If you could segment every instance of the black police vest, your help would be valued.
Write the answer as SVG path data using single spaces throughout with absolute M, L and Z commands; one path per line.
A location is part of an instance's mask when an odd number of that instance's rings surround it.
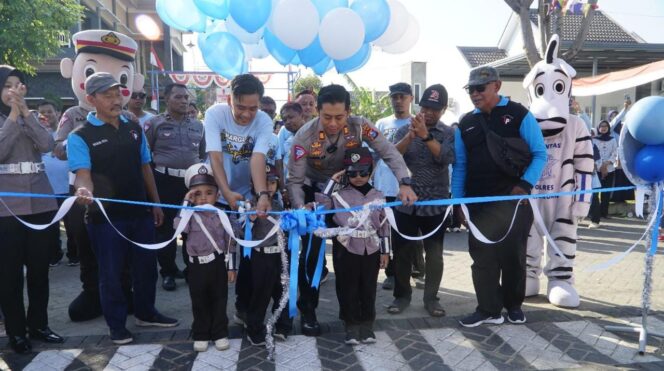
M 88 147 L 91 161 L 91 176 L 94 188 L 93 193 L 95 197 L 108 198 L 146 202 L 147 198 L 142 171 L 141 148 L 143 138 L 141 127 L 136 123 L 131 121 L 126 123 L 121 122 L 118 129 L 108 124 L 101 126 L 95 126 L 88 122 L 73 132 L 81 137 Z M 103 202 L 104 208 L 111 219 L 131 219 L 137 217 L 144 217 L 150 209 L 143 206 L 139 206 L 108 202 Z M 88 210 L 88 216 L 93 223 L 102 223 L 105 219 L 96 205 L 92 204 Z
M 470 197 L 508 195 L 520 179 L 508 175 L 501 171 L 488 150 L 484 131 L 480 122 L 480 115 L 471 113 L 466 114 L 460 123 L 459 128 L 466 150 L 467 159 L 465 189 L 465 196 Z M 520 137 L 520 127 L 523 119 L 529 111 L 521 104 L 509 101 L 507 105 L 495 107 L 489 115 L 483 114 L 489 129 L 504 137 Z

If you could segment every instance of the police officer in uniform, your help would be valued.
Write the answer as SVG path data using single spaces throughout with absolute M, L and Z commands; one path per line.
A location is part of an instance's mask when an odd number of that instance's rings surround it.
M 360 147 L 364 141 L 374 150 L 378 157 L 382 158 L 398 179 L 400 186 L 398 198 L 408 206 L 418 199 L 411 187 L 411 182 L 407 167 L 401 155 L 391 143 L 370 123 L 366 119 L 350 115 L 350 96 L 344 87 L 332 84 L 321 89 L 317 99 L 319 117 L 310 121 L 301 128 L 294 137 L 288 169 L 288 192 L 292 207 L 300 208 L 309 202 L 313 202 L 315 192 L 320 192 L 328 180 L 336 173 L 344 169 L 343 161 L 346 150 Z M 320 327 L 317 321 L 315 312 L 318 302 L 319 293 L 316 288 L 312 288 L 306 277 L 313 277 L 320 248 L 321 240 L 314 236 L 308 262 L 304 253 L 300 255 L 298 283 L 300 294 L 297 304 L 302 316 L 302 334 L 315 337 L 320 334 Z
M 168 84 L 164 90 L 164 97 L 167 107 L 166 112 L 154 117 L 147 121 L 145 126 L 147 141 L 153 156 L 153 166 L 155 180 L 161 201 L 167 204 L 179 204 L 187 192 L 183 179 L 186 171 L 190 166 L 200 162 L 205 157 L 203 124 L 196 119 L 188 116 L 189 93 L 185 85 L 179 84 Z M 174 240 L 166 247 L 158 251 L 158 261 L 161 268 L 160 273 L 163 279 L 162 286 L 166 291 L 172 291 L 176 289 L 175 277 L 183 279 L 183 275 L 175 263 L 177 242 Z M 164 241 L 170 239 L 174 233 L 173 220 L 177 215 L 177 209 L 164 208 L 165 221 L 157 230 L 157 241 Z

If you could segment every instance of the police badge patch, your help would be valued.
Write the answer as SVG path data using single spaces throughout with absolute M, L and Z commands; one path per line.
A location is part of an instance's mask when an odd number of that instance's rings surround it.
M 307 155 L 307 151 L 303 147 L 299 145 L 295 145 L 293 148 L 293 152 L 294 158 L 296 161 L 302 158 Z

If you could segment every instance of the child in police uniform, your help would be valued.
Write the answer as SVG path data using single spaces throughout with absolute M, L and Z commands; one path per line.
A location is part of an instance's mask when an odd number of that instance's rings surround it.
M 340 319 L 346 322 L 346 345 L 357 345 L 361 343 L 374 343 L 376 339 L 373 330 L 373 323 L 375 319 L 375 305 L 378 270 L 387 266 L 390 250 L 388 239 L 390 232 L 389 224 L 385 220 L 385 213 L 383 208 L 362 211 L 334 213 L 332 220 L 339 228 L 329 234 L 338 236 L 333 240 L 334 250 L 334 263 L 337 280 L 337 294 L 340 310 Z M 373 169 L 373 160 L 370 151 L 364 147 L 345 151 L 344 170 L 333 175 L 325 188 L 325 193 L 316 193 L 316 202 L 323 205 L 328 209 L 345 209 L 374 202 L 385 203 L 383 193 L 370 186 L 369 180 Z M 358 226 L 364 211 L 370 213 L 363 224 Z M 334 188 L 341 188 L 336 192 L 332 192 Z M 347 179 L 347 183 L 342 178 Z
M 283 286 L 281 282 L 282 265 L 281 256 L 282 249 L 278 245 L 278 238 L 276 234 L 256 247 L 251 252 L 252 291 L 249 308 L 247 315 L 247 337 L 252 345 L 261 345 L 265 344 L 266 329 L 264 323 L 265 314 L 271 299 L 273 300 L 272 311 L 276 309 L 283 294 Z M 283 205 L 279 198 L 279 174 L 275 166 L 268 164 L 266 168 L 267 190 L 272 201 L 272 211 L 283 211 Z M 278 221 L 272 218 L 258 218 L 254 215 L 249 215 L 252 223 L 252 236 L 254 240 L 264 239 Z M 291 330 L 292 324 L 287 307 L 282 312 L 276 323 L 274 336 L 285 341 Z M 256 205 L 256 196 L 251 204 Z
M 188 234 L 186 248 L 189 256 L 188 281 L 193 313 L 192 333 L 194 350 L 198 352 L 206 351 L 209 341 L 213 341 L 218 350 L 228 349 L 230 345 L 228 338 L 228 319 L 226 313 L 228 290 L 228 283 L 235 282 L 236 272 L 235 244 L 222 226 L 219 216 L 214 211 L 195 211 L 183 232 Z M 189 191 L 185 196 L 184 205 L 213 205 L 218 197 L 218 188 L 209 164 L 194 164 L 185 171 L 185 184 Z M 181 217 L 174 219 L 174 229 L 178 227 Z

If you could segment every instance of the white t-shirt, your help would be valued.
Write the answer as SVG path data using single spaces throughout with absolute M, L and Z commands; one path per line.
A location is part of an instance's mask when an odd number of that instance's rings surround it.
M 374 175 L 373 182 L 374 187 L 380 191 L 387 197 L 396 197 L 399 191 L 399 183 L 393 173 L 383 160 L 379 160 L 377 163 Z M 377 129 L 391 142 L 394 143 L 394 136 L 399 128 L 410 123 L 411 119 L 412 118 L 398 119 L 394 115 L 378 120 L 376 124 Z
M 206 111 L 204 120 L 206 147 L 207 152 L 223 152 L 223 164 L 227 179 L 231 190 L 241 194 L 247 199 L 251 199 L 251 175 L 249 161 L 253 152 L 261 153 L 267 156 L 270 149 L 270 143 L 273 139 L 273 127 L 271 118 L 262 111 L 258 111 L 255 118 L 250 124 L 245 126 L 236 124 L 232 115 L 231 107 L 226 104 L 215 104 Z M 219 201 L 226 203 L 222 196 Z
M 266 163 L 270 165 L 275 166 L 277 160 L 282 160 L 282 154 L 280 150 L 279 145 L 278 138 L 276 134 L 272 133 L 268 145 L 268 150 L 266 154 Z
M 155 115 L 149 112 L 144 112 L 145 114 L 141 117 L 137 120 L 139 120 L 139 124 L 144 131 L 145 131 L 145 123 L 150 119 L 154 117 Z

